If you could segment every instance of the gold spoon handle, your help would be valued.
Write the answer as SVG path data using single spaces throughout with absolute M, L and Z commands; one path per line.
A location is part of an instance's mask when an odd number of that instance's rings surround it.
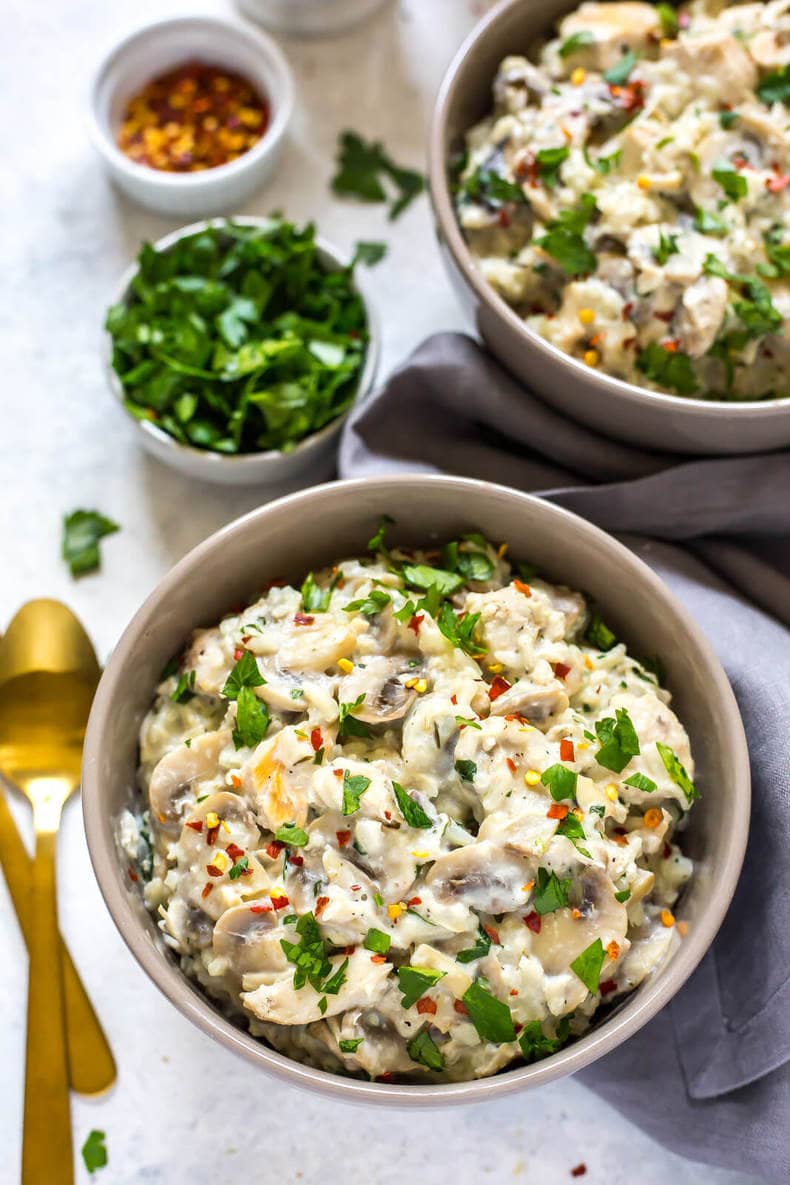
M 116 1077 L 116 1068 L 109 1044 L 63 939 L 59 938 L 65 1003 L 69 1078 L 72 1090 L 85 1095 L 97 1095 L 110 1088 Z M 32 916 L 28 887 L 32 871 L 32 865 L 4 795 L 0 789 L 0 862 L 25 940 L 30 944 Z
M 56 827 L 48 818 L 46 827 L 36 826 L 36 847 L 32 870 L 31 919 L 29 950 L 29 970 L 22 1173 L 21 1185 L 73 1185 L 73 1158 L 69 1098 L 67 1053 L 64 1018 L 64 998 L 59 951 L 55 873 Z

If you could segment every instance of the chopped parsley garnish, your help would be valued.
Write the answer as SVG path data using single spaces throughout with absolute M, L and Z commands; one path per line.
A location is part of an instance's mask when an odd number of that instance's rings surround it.
M 595 43 L 595 37 L 593 33 L 587 30 L 580 30 L 567 38 L 559 47 L 559 55 L 563 60 L 582 49 Z
M 480 165 L 463 184 L 462 192 L 466 197 L 495 209 L 506 203 L 527 204 L 527 199 L 520 185 L 510 181 L 495 171 Z
M 771 265 L 770 275 L 774 277 L 790 275 L 790 243 L 783 243 L 783 229 L 779 226 L 774 226 L 764 237 L 765 250 Z
M 402 575 L 407 584 L 415 588 L 425 591 L 436 589 L 440 596 L 449 596 L 460 588 L 464 582 L 463 577 L 459 574 L 432 567 L 424 564 L 407 564 L 403 566 Z
M 729 228 L 728 224 L 717 214 L 698 207 L 695 211 L 693 227 L 701 233 L 711 235 L 720 236 L 724 235 L 728 232 Z
M 194 669 L 187 672 L 182 672 L 179 677 L 175 688 L 170 695 L 170 699 L 174 702 L 189 702 L 195 695 L 194 689 L 196 678 L 196 673 Z
M 730 129 L 739 118 L 738 112 L 730 110 L 722 110 L 719 114 L 719 118 L 720 126 L 726 130 Z
M 397 969 L 400 990 L 402 994 L 402 1008 L 409 1008 L 447 973 L 432 968 L 408 966 L 402 966 Z
M 412 1040 L 407 1043 L 407 1051 L 411 1059 L 415 1062 L 423 1065 L 427 1068 L 434 1071 L 444 1070 L 445 1062 L 443 1057 L 430 1035 L 429 1030 L 425 1026 Z
M 673 7 L 667 3 L 659 3 L 656 7 L 656 11 L 660 21 L 662 34 L 663 38 L 676 38 L 679 30 L 679 23 L 677 13 Z
M 612 649 L 617 643 L 617 637 L 606 624 L 598 611 L 593 610 L 586 628 L 584 637 L 589 644 L 600 651 L 606 652 Z
M 236 727 L 233 729 L 232 736 L 236 749 L 247 747 L 253 748 L 263 739 L 268 728 L 270 720 L 268 709 L 266 704 L 257 698 L 253 690 L 247 686 L 242 686 L 238 692 L 237 699 Z
M 399 808 L 404 819 L 409 826 L 420 829 L 430 829 L 433 825 L 432 821 L 419 803 L 415 801 L 407 791 L 397 782 L 393 781 L 393 791 Z
M 425 178 L 419 173 L 395 164 L 380 142 L 367 142 L 355 132 L 345 131 L 340 135 L 337 159 L 337 171 L 331 181 L 332 191 L 341 196 L 351 196 L 366 202 L 390 202 L 388 216 L 390 221 L 396 219 L 425 187 Z M 388 188 L 396 191 L 395 196 L 388 196 Z
M 640 772 L 636 772 L 625 780 L 624 784 L 648 793 L 654 792 L 657 788 L 657 784 L 646 775 Z
M 358 241 L 355 246 L 352 258 L 351 265 L 352 269 L 357 263 L 361 263 L 369 267 L 373 267 L 385 257 L 388 251 L 388 247 L 386 243 L 378 241 Z
M 743 298 L 733 302 L 733 309 L 743 324 L 750 339 L 777 332 L 783 324 L 783 318 L 772 302 L 770 291 L 762 281 L 756 278 L 745 278 L 743 282 Z
M 756 92 L 762 101 L 768 105 L 778 102 L 785 103 L 790 103 L 790 63 L 765 75 L 756 88 Z
M 536 912 L 541 915 L 545 915 L 568 905 L 568 893 L 572 882 L 571 878 L 561 879 L 553 872 L 549 873 L 545 868 L 539 867 L 537 873 L 537 883 L 533 899 L 533 905 Z
M 462 618 L 457 615 L 449 604 L 445 601 L 442 605 L 437 618 L 437 624 L 440 631 L 456 648 L 473 657 L 478 657 L 486 653 L 485 647 L 479 646 L 474 639 L 474 631 L 480 619 L 480 613 L 466 613 Z
M 623 153 L 621 149 L 612 153 L 607 157 L 599 157 L 593 160 L 585 148 L 584 155 L 586 163 L 598 173 L 603 176 L 609 175 L 620 163 L 622 158 Z
M 738 201 L 748 193 L 748 184 L 746 178 L 727 162 L 721 161 L 713 168 L 712 175 L 724 191 L 727 197 L 733 201 Z
M 444 546 L 442 553 L 442 563 L 447 570 L 460 573 L 467 581 L 482 582 L 487 581 L 494 573 L 494 564 L 486 552 L 487 540 L 480 534 L 475 532 L 466 534 L 462 538 L 463 547 L 457 542 L 452 542 Z
M 454 718 L 459 727 L 470 727 L 477 730 L 481 730 L 481 725 L 478 720 L 468 718 L 458 715 L 457 714 Z
M 312 911 L 302 915 L 296 923 L 296 929 L 301 938 L 297 944 L 284 939 L 279 940 L 281 947 L 289 962 L 295 965 L 293 985 L 297 991 L 307 982 L 318 992 L 323 990 L 323 981 L 330 975 L 332 968 L 318 924 Z
M 557 219 L 549 223 L 547 234 L 535 240 L 560 266 L 568 275 L 578 275 L 587 274 L 594 271 L 596 266 L 596 257 L 583 238 L 583 231 L 598 211 L 593 194 L 583 194 L 578 207 L 561 211 Z
M 601 939 L 597 938 L 569 965 L 591 994 L 596 994 L 598 990 L 600 974 L 605 958 L 605 951 Z
M 454 768 L 459 775 L 462 781 L 473 783 L 477 772 L 477 767 L 474 761 L 468 760 L 457 760 L 454 764 Z
M 456 956 L 456 960 L 463 964 L 467 964 L 485 956 L 489 951 L 492 944 L 492 940 L 484 928 L 480 925 L 474 947 L 463 949 Z
M 389 952 L 391 944 L 391 936 L 384 932 L 375 928 L 369 928 L 363 943 L 365 948 L 375 953 L 385 955 Z
M 522 1054 L 527 1062 L 533 1062 L 551 1055 L 559 1050 L 567 1039 L 569 1028 L 567 1018 L 562 1018 L 557 1027 L 557 1036 L 552 1038 L 545 1035 L 540 1021 L 536 1020 L 525 1025 L 520 1032 L 518 1039 Z
M 90 1131 L 81 1149 L 81 1154 L 87 1171 L 92 1174 L 98 1169 L 106 1166 L 108 1162 L 108 1155 L 106 1147 L 106 1135 L 103 1131 L 95 1129 Z
M 595 730 L 601 746 L 595 755 L 598 764 L 619 774 L 633 757 L 641 753 L 637 735 L 627 709 L 617 707 L 614 717 L 608 717 L 595 723 Z
M 253 688 L 264 685 L 266 681 L 261 674 L 254 656 L 251 652 L 245 650 L 243 654 L 231 670 L 223 687 L 221 693 L 226 699 L 236 700 L 240 691 L 243 687 Z
M 74 578 L 97 570 L 100 566 L 99 540 L 121 529 L 119 525 L 97 511 L 80 509 L 63 516 L 62 557 L 68 565 Z
M 653 249 L 653 254 L 656 261 L 660 266 L 664 266 L 671 255 L 679 253 L 677 238 L 676 234 L 670 234 L 666 236 L 660 231 L 659 246 Z
M 692 395 L 698 388 L 698 382 L 689 356 L 681 352 L 667 350 L 659 342 L 651 342 L 637 357 L 637 368 L 649 378 L 661 386 L 670 388 L 682 395 Z
M 559 179 L 559 169 L 569 155 L 569 149 L 566 144 L 562 146 L 537 150 L 535 157 L 536 163 L 540 177 L 547 188 L 552 189 L 556 187 Z
M 343 772 L 343 784 L 342 814 L 347 817 L 359 809 L 361 799 L 371 784 L 371 779 L 361 775 L 351 775 L 347 769 Z
M 322 588 L 316 583 L 313 573 L 309 572 L 301 587 L 302 608 L 307 613 L 328 611 L 332 594 L 342 573 L 337 574 L 327 588 Z
M 389 594 L 377 589 L 373 589 L 364 597 L 351 602 L 343 608 L 346 613 L 359 612 L 366 616 L 371 617 L 382 611 L 391 601 Z
M 462 1001 L 481 1040 L 501 1044 L 514 1041 L 516 1037 L 512 1016 L 509 1007 L 499 1000 L 479 980 L 472 983 L 462 997 Z
M 291 823 L 286 823 L 276 830 L 274 837 L 276 841 L 293 847 L 303 847 L 307 845 L 309 838 L 306 832 L 301 828 Z
M 349 960 L 347 956 L 340 965 L 334 972 L 331 977 L 326 980 L 320 990 L 327 994 L 337 995 L 345 982 L 346 982 Z
M 630 899 L 631 893 L 630 889 L 625 889 L 614 893 L 615 900 L 620 903 L 624 903 Z
M 386 532 L 389 526 L 394 525 L 395 521 L 391 516 L 385 514 L 380 519 L 376 531 L 367 544 L 367 550 L 373 552 L 386 551 L 385 542 L 385 538 Z
M 621 58 L 617 63 L 604 72 L 603 76 L 606 82 L 613 86 L 621 86 L 626 84 L 633 69 L 638 59 L 638 55 L 633 51 L 629 50 Z
M 365 723 L 355 718 L 353 712 L 362 705 L 365 699 L 364 692 L 352 702 L 339 702 L 338 731 L 338 740 L 342 741 L 351 736 L 369 738 L 371 734 Z
M 574 813 L 569 813 L 565 818 L 560 821 L 555 834 L 569 839 L 581 854 L 591 859 L 591 854 L 587 848 L 583 847 L 580 841 L 586 839 L 585 833 L 581 822 Z
M 541 783 L 550 790 L 551 796 L 556 802 L 565 799 L 571 799 L 575 796 L 578 774 L 559 763 L 546 768 L 541 775 Z
M 656 741 L 656 747 L 664 765 L 673 782 L 684 792 L 689 803 L 700 797 L 699 793 L 685 768 L 673 750 L 668 746 Z
M 248 870 L 249 864 L 249 859 L 247 855 L 243 855 L 233 864 L 228 873 L 230 880 L 236 880 L 240 878 L 244 872 Z
M 363 1042 L 364 1038 L 356 1038 L 352 1039 L 347 1038 L 339 1040 L 338 1045 L 340 1052 L 345 1053 L 355 1053 L 361 1043 Z

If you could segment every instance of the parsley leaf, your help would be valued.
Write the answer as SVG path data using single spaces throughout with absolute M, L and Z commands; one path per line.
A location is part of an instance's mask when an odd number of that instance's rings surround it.
M 677 14 L 674 8 L 668 3 L 658 3 L 656 7 L 656 11 L 660 21 L 662 34 L 663 38 L 676 38 L 679 30 L 679 23 Z
M 409 1008 L 447 973 L 430 968 L 407 965 L 399 967 L 397 971 L 400 990 L 402 994 L 401 1004 L 403 1008 Z
M 440 596 L 449 596 L 460 588 L 464 582 L 463 577 L 459 574 L 421 564 L 407 564 L 403 566 L 402 575 L 407 584 L 415 588 L 425 591 L 436 589 Z
M 308 912 L 300 917 L 296 924 L 296 929 L 300 939 L 298 943 L 293 943 L 285 939 L 280 939 L 280 945 L 287 958 L 295 967 L 293 986 L 297 991 L 308 981 L 317 992 L 322 991 L 322 983 L 332 970 L 318 924 L 312 912 Z
M 632 71 L 638 59 L 638 55 L 633 51 L 629 50 L 621 58 L 618 62 L 604 72 L 603 76 L 606 82 L 614 86 L 622 86 L 627 82 Z
M 638 355 L 637 362 L 638 369 L 661 387 L 670 388 L 685 396 L 693 394 L 698 388 L 698 383 L 690 357 L 678 351 L 673 352 L 666 349 L 658 342 L 652 342 Z
M 605 951 L 601 939 L 597 938 L 569 965 L 591 994 L 597 994 L 600 974 L 605 958 Z
M 309 572 L 301 587 L 302 606 L 305 612 L 328 612 L 332 593 L 343 573 L 338 573 L 327 588 L 322 588 L 316 583 L 313 573 Z
M 738 201 L 748 193 L 748 184 L 746 178 L 727 162 L 723 161 L 713 167 L 712 175 L 724 191 L 727 197 L 733 201 Z
M 660 266 L 664 266 L 670 256 L 679 252 L 677 240 L 677 235 L 673 234 L 665 235 L 660 231 L 659 246 L 653 249 L 653 254 L 656 261 Z
M 384 932 L 375 928 L 369 928 L 363 943 L 365 948 L 375 953 L 385 955 L 389 952 L 391 944 L 391 936 Z
M 347 769 L 343 772 L 343 789 L 342 812 L 344 816 L 350 815 L 359 809 L 361 798 L 371 784 L 371 779 L 361 775 L 351 775 Z
M 551 796 L 556 802 L 565 799 L 571 799 L 575 796 L 578 774 L 559 763 L 545 769 L 541 776 L 541 783 L 550 790 Z
M 768 105 L 778 102 L 785 103 L 790 102 L 790 63 L 765 75 L 757 86 L 757 93 L 761 100 Z
M 728 224 L 720 217 L 714 213 L 699 207 L 695 210 L 694 223 L 694 228 L 701 233 L 718 236 L 726 234 L 729 229 Z
M 569 148 L 565 145 L 558 147 L 541 149 L 536 152 L 535 159 L 540 177 L 547 188 L 552 189 L 556 187 L 559 179 L 559 169 L 569 155 Z
M 350 266 L 353 270 L 357 263 L 362 263 L 370 268 L 378 263 L 386 256 L 388 249 L 387 244 L 383 242 L 373 241 L 358 241 L 355 246 Z
M 461 618 L 457 615 L 449 604 L 445 601 L 442 605 L 437 618 L 437 624 L 440 631 L 456 648 L 473 657 L 477 657 L 486 653 L 485 647 L 479 646 L 474 639 L 474 631 L 480 619 L 481 613 L 472 614 L 468 613 Z
M 343 1053 L 355 1053 L 361 1043 L 363 1042 L 364 1038 L 358 1038 L 350 1039 L 346 1038 L 338 1041 L 339 1050 Z
M 347 969 L 350 961 L 347 956 L 343 962 L 339 965 L 330 978 L 326 979 L 322 986 L 321 991 L 327 994 L 337 995 L 345 982 L 347 977 Z
M 484 928 L 480 924 L 475 944 L 473 947 L 462 950 L 456 955 L 456 960 L 460 963 L 467 964 L 485 956 L 489 951 L 492 944 L 492 940 Z
M 595 755 L 598 764 L 619 774 L 633 757 L 641 753 L 637 735 L 627 709 L 617 707 L 614 718 L 608 717 L 595 723 L 595 730 L 601 746 Z
M 457 760 L 454 764 L 454 768 L 459 775 L 462 781 L 473 783 L 477 772 L 477 766 L 472 760 Z
M 593 33 L 587 30 L 580 30 L 567 38 L 559 47 L 559 55 L 563 60 L 582 49 L 595 43 L 595 37 Z
M 238 692 L 237 702 L 236 726 L 233 730 L 232 736 L 236 750 L 243 747 L 254 748 L 264 737 L 269 725 L 270 719 L 267 705 L 257 698 L 253 690 L 248 686 L 242 686 Z
M 274 835 L 275 841 L 294 847 L 305 847 L 309 841 L 308 834 L 301 828 L 291 823 L 287 823 L 278 828 Z
M 559 1050 L 567 1037 L 567 1031 L 562 1039 L 559 1034 L 555 1039 L 544 1035 L 539 1019 L 524 1025 L 518 1039 L 522 1054 L 528 1063 L 536 1061 L 551 1055 Z
M 743 281 L 744 298 L 733 302 L 733 309 L 743 324 L 750 338 L 758 337 L 775 332 L 783 325 L 782 316 L 773 304 L 769 289 L 760 279 L 748 278 Z
M 230 880 L 238 880 L 249 867 L 249 859 L 247 855 L 243 855 L 236 861 L 230 869 L 228 874 Z
M 626 902 L 631 896 L 631 892 L 628 888 L 615 893 L 614 895 L 617 902 L 622 903 Z
M 386 593 L 377 589 L 372 589 L 365 597 L 356 600 L 343 607 L 346 613 L 359 612 L 366 616 L 371 617 L 382 611 L 391 601 L 391 597 Z
M 592 858 L 589 850 L 582 846 L 579 841 L 586 838 L 582 823 L 573 813 L 569 813 L 559 824 L 556 830 L 556 835 L 563 836 L 571 841 L 580 853 L 589 858 Z
M 100 566 L 99 541 L 104 537 L 121 529 L 117 524 L 97 511 L 80 509 L 63 517 L 62 557 L 68 565 L 74 578 L 97 570 Z
M 106 1136 L 102 1130 L 93 1129 L 88 1135 L 81 1149 L 82 1157 L 87 1170 L 91 1175 L 98 1169 L 106 1166 L 108 1162 L 108 1155 L 105 1142 Z
M 699 793 L 685 768 L 673 750 L 668 746 L 656 741 L 656 746 L 663 763 L 673 782 L 682 789 L 689 803 L 700 797 Z
M 626 779 L 625 778 L 624 784 L 638 789 L 643 792 L 652 793 L 657 789 L 657 784 L 646 775 L 640 772 L 636 772 Z
M 617 637 L 606 624 L 598 611 L 593 610 L 586 628 L 584 637 L 587 642 L 598 650 L 606 652 L 612 649 L 617 643 Z
M 726 130 L 731 128 L 739 118 L 739 113 L 731 110 L 722 110 L 719 114 L 719 118 L 720 126 Z
M 598 211 L 593 194 L 583 194 L 578 207 L 561 211 L 557 219 L 549 222 L 547 234 L 534 241 L 552 256 L 566 273 L 571 275 L 588 274 L 596 269 L 596 257 L 583 238 L 583 231 Z
M 376 531 L 366 545 L 367 549 L 372 552 L 386 551 L 385 544 L 385 537 L 387 529 L 390 525 L 394 525 L 395 521 L 391 516 L 384 514 L 380 519 Z
M 779 226 L 774 226 L 765 236 L 764 240 L 766 253 L 778 276 L 790 276 L 790 243 L 783 243 L 783 229 Z
M 539 867 L 537 873 L 537 884 L 533 900 L 534 909 L 541 916 L 561 908 L 565 908 L 568 904 L 568 892 L 572 882 L 571 878 L 561 879 L 553 872 L 549 873 L 545 868 Z
M 236 700 L 240 691 L 243 687 L 253 688 L 264 685 L 266 681 L 261 674 L 254 655 L 249 651 L 245 650 L 242 656 L 235 664 L 231 670 L 221 691 L 221 695 L 230 700 Z
M 174 702 L 189 702 L 195 695 L 194 689 L 196 677 L 195 669 L 190 671 L 181 673 L 178 680 L 175 688 L 170 695 L 170 699 Z
M 392 786 L 398 806 L 404 819 L 409 826 L 420 829 L 430 829 L 433 825 L 432 821 L 419 803 L 413 799 L 409 793 L 397 782 L 393 781 Z
M 480 165 L 462 185 L 462 194 L 495 210 L 506 203 L 527 204 L 527 199 L 520 185 L 509 180 L 493 170 Z
M 396 165 L 380 142 L 367 142 L 355 132 L 345 131 L 340 135 L 337 159 L 337 171 L 331 181 L 332 191 L 341 196 L 351 196 L 366 202 L 390 202 L 388 216 L 391 221 L 396 219 L 425 187 L 425 179 L 419 172 Z M 389 197 L 384 181 L 398 192 L 395 197 Z
M 354 710 L 360 707 L 366 698 L 363 692 L 352 702 L 339 702 L 338 731 L 338 740 L 343 741 L 350 736 L 369 738 L 371 734 L 369 729 L 365 723 L 356 719 L 353 715 Z
M 411 1059 L 429 1069 L 437 1072 L 443 1070 L 445 1065 L 444 1058 L 431 1037 L 426 1026 L 412 1040 L 407 1043 L 407 1051 Z
M 490 992 L 480 980 L 473 982 L 464 994 L 462 999 L 471 1020 L 481 1040 L 501 1044 L 515 1041 L 516 1036 L 510 1009 Z
M 623 154 L 622 150 L 616 150 L 607 157 L 599 157 L 593 160 L 585 148 L 584 155 L 587 164 L 591 167 L 599 174 L 603 176 L 607 176 L 620 164 Z

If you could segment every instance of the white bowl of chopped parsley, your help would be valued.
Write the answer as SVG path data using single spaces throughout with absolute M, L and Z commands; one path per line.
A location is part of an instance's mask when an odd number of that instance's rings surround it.
M 192 224 L 141 248 L 136 262 L 124 275 L 106 318 L 108 376 L 114 394 L 138 429 L 143 446 L 158 459 L 189 476 L 229 484 L 279 484 L 331 475 L 342 421 L 352 404 L 369 392 L 377 367 L 379 332 L 368 298 L 360 289 L 356 264 L 376 262 L 383 252 L 379 244 L 360 244 L 351 261 L 315 235 L 313 224 L 300 227 L 284 219 L 247 217 L 229 221 L 218 219 Z

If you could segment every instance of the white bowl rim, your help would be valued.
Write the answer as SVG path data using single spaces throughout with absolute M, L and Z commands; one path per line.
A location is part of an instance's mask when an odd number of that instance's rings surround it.
M 83 818 L 92 865 L 106 905 L 126 945 L 153 982 L 182 1014 L 227 1048 L 282 1079 L 343 1100 L 392 1106 L 437 1106 L 484 1101 L 572 1074 L 621 1044 L 657 1014 L 684 985 L 709 948 L 729 907 L 743 862 L 748 835 L 751 793 L 749 754 L 740 714 L 728 678 L 702 630 L 665 584 L 634 552 L 610 535 L 575 514 L 531 494 L 476 479 L 413 472 L 327 483 L 281 497 L 232 521 L 196 546 L 169 571 L 132 618 L 111 654 L 96 693 L 88 725 L 83 760 Z M 160 609 L 160 602 L 200 571 L 206 558 L 257 518 L 265 518 L 287 506 L 295 511 L 317 498 L 343 496 L 344 491 L 355 492 L 360 506 L 364 506 L 366 490 L 386 488 L 397 506 L 399 493 L 415 483 L 457 491 L 459 505 L 467 505 L 478 493 L 495 493 L 534 508 L 555 521 L 558 539 L 566 526 L 577 529 L 580 522 L 600 548 L 636 577 L 692 635 L 711 678 L 711 691 L 727 715 L 727 734 L 733 749 L 732 776 L 738 803 L 717 878 L 716 893 L 671 959 L 670 971 L 659 983 L 649 980 L 624 1002 L 623 1007 L 571 1045 L 544 1060 L 490 1077 L 450 1084 L 406 1085 L 362 1081 L 319 1070 L 282 1055 L 227 1019 L 148 938 L 122 886 L 120 862 L 114 842 L 105 843 L 100 782 L 95 772 L 110 704 L 123 680 L 125 667 L 134 660 L 136 644 Z
M 347 408 L 317 431 L 306 436 L 287 452 L 275 449 L 237 454 L 225 454 L 184 444 L 165 432 L 150 420 L 136 418 L 125 408 L 122 384 L 112 366 L 112 338 L 107 329 L 103 331 L 103 354 L 108 382 L 120 408 L 133 424 L 175 453 L 214 467 L 232 467 L 236 472 L 245 467 L 250 469 L 250 481 L 257 480 L 253 470 L 258 470 L 262 462 L 294 457 L 320 447 L 322 443 L 335 434 L 355 405 L 364 400 L 370 392 L 378 367 L 381 344 L 381 326 L 377 309 L 364 280 L 361 284 L 356 268 L 351 283 L 362 301 L 367 321 L 368 339 L 364 362 L 353 399 Z M 210 227 L 222 228 L 228 222 L 239 225 L 264 226 L 272 222 L 271 217 L 239 215 L 202 219 L 168 233 L 151 244 L 157 250 L 166 250 L 180 239 Z M 314 240 L 320 254 L 329 258 L 339 271 L 349 265 L 351 257 L 317 234 Z M 135 259 L 124 271 L 114 291 L 110 306 L 123 302 L 139 266 Z
M 284 134 L 292 114 L 294 103 L 294 83 L 291 69 L 283 53 L 275 41 L 261 29 L 245 22 L 207 13 L 175 16 L 146 22 L 136 27 L 114 44 L 101 59 L 90 81 L 88 107 L 88 123 L 91 139 L 98 152 L 120 173 L 136 183 L 144 181 L 152 190 L 194 192 L 219 186 L 226 180 L 246 172 L 271 151 Z M 131 47 L 163 30 L 182 29 L 186 31 L 200 26 L 219 28 L 257 44 L 262 53 L 262 70 L 274 74 L 272 92 L 263 96 L 269 104 L 273 117 L 260 140 L 235 160 L 203 171 L 179 173 L 155 169 L 133 161 L 119 149 L 98 118 L 97 105 L 99 88 L 110 69 L 127 54 Z M 185 48 L 185 61 L 190 57 Z
M 450 194 L 447 177 L 448 163 L 444 146 L 444 130 L 447 105 L 461 70 L 479 38 L 509 10 L 524 7 L 524 0 L 501 0 L 475 26 L 465 39 L 447 67 L 435 101 L 429 132 L 429 190 L 437 226 L 466 282 L 481 300 L 548 358 L 568 369 L 570 382 L 582 374 L 609 394 L 614 393 L 636 403 L 650 406 L 663 405 L 671 416 L 698 416 L 700 412 L 710 411 L 712 417 L 755 414 L 755 417 L 785 419 L 790 405 L 790 395 L 774 399 L 727 401 L 678 396 L 667 392 L 650 390 L 592 368 L 557 347 L 528 326 L 497 292 L 486 281 L 475 263 L 461 231 Z

